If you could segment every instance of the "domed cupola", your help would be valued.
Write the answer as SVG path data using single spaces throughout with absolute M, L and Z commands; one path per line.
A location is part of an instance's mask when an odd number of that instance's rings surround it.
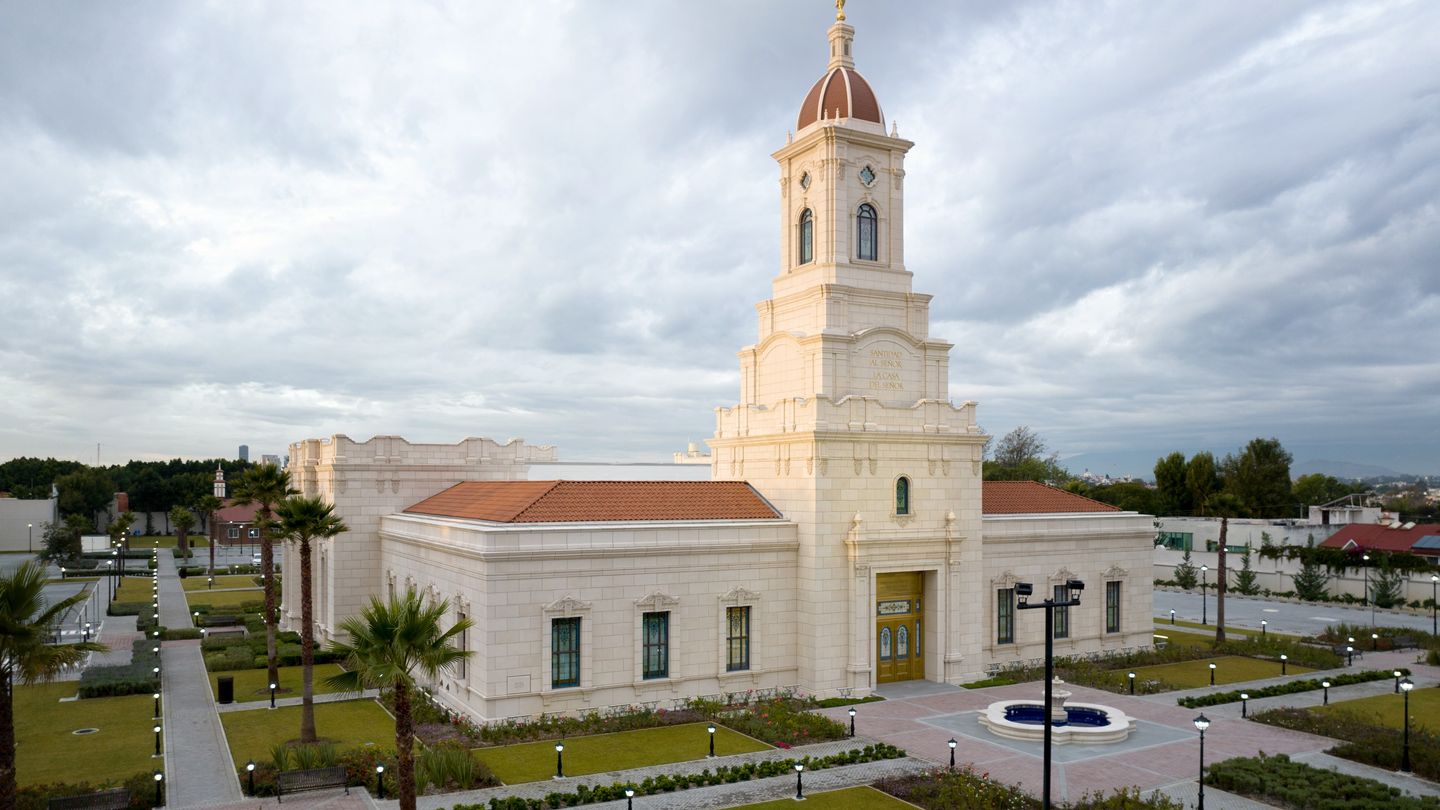
M 797 120 L 797 131 L 818 121 L 833 119 L 849 119 L 871 122 L 884 128 L 883 112 L 874 92 L 866 80 L 854 68 L 853 51 L 854 28 L 844 22 L 843 3 L 836 22 L 829 30 L 830 56 L 826 74 L 815 83 L 806 96 Z

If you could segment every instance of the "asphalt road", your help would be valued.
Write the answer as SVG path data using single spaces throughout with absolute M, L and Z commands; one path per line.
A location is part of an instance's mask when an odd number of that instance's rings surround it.
M 1411 628 L 1428 631 L 1432 629 L 1431 615 L 1401 614 L 1378 610 L 1372 615 L 1371 609 L 1330 604 L 1300 604 L 1236 596 L 1232 593 L 1226 596 L 1226 625 L 1259 629 L 1262 619 L 1268 623 L 1268 629 L 1287 634 L 1313 635 L 1329 625 L 1345 622 L 1356 625 L 1373 625 Z M 1174 609 L 1178 620 L 1200 622 L 1202 615 L 1202 599 L 1201 594 L 1155 590 L 1153 604 L 1157 623 L 1168 621 L 1170 609 Z M 1209 621 L 1213 626 L 1216 601 L 1211 591 L 1206 597 Z

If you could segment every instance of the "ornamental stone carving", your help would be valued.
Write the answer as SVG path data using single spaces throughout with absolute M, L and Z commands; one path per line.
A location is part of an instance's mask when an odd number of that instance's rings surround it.
M 754 602 L 760 598 L 760 595 L 741 586 L 735 586 L 720 596 L 719 598 L 722 603 L 737 605 Z
M 593 603 L 582 601 L 568 594 L 545 606 L 542 610 L 546 613 L 558 613 L 567 614 L 590 610 Z
M 675 597 L 660 591 L 656 591 L 634 602 L 636 607 L 655 610 L 676 605 L 680 600 Z

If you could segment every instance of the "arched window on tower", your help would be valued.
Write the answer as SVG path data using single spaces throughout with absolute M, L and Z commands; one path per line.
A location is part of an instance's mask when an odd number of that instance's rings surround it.
M 807 264 L 814 260 L 814 219 L 812 211 L 807 208 L 802 212 L 799 227 L 799 243 L 798 260 L 799 264 Z
M 895 515 L 910 515 L 910 481 L 907 476 L 902 476 L 897 479 L 895 487 Z
M 874 207 L 868 204 L 862 204 L 857 211 L 858 244 L 857 258 L 861 260 L 876 261 L 878 256 L 877 239 L 878 230 L 877 225 L 877 215 Z

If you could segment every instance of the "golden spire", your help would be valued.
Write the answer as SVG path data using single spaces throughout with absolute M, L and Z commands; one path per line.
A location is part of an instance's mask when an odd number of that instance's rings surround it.
M 846 16 L 844 12 L 844 8 L 846 0 L 836 0 L 836 4 L 837 11 L 836 18 L 837 22 L 842 22 L 846 20 Z

